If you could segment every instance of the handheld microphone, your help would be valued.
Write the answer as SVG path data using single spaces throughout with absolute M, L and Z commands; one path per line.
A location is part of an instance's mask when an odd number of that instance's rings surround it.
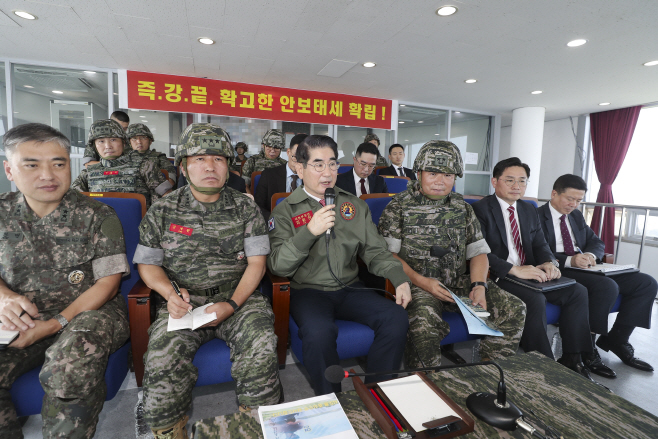
M 324 196 L 325 206 L 335 204 L 336 196 L 334 188 L 326 188 L 324 194 Z M 328 241 L 330 237 L 330 236 L 333 232 L 333 227 L 326 230 L 326 240 Z

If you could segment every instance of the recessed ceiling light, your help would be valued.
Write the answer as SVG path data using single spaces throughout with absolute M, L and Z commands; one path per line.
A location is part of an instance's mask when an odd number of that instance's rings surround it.
M 537 91 L 533 91 L 530 93 L 534 95 L 541 94 L 544 92 L 540 90 L 535 90 Z
M 141 118 L 145 118 L 147 116 L 140 115 L 139 117 Z
M 58 90 L 53 90 L 52 92 L 56 94 L 63 94 L 63 92 Z
M 116 92 L 114 92 L 113 95 L 118 95 L 118 93 Z
M 198 37 L 198 41 L 202 44 L 209 45 L 211 45 L 215 43 L 215 41 L 209 38 L 203 37 L 199 38 Z
M 398 106 L 405 107 L 407 106 L 405 104 L 401 104 Z
M 473 83 L 475 83 L 478 81 L 476 79 L 468 79 L 463 82 L 470 84 Z
M 406 139 L 403 141 L 407 142 L 410 140 Z
M 17 10 L 12 12 L 19 17 L 24 19 L 31 20 L 35 20 L 38 18 L 34 15 L 24 11 L 19 11 Z
M 569 47 L 576 47 L 581 46 L 587 43 L 587 40 L 583 39 L 578 39 L 568 42 L 567 45 Z
M 438 133 L 433 134 L 436 136 L 437 136 L 441 135 Z
M 14 114 L 19 114 L 19 112 L 18 111 L 14 111 Z
M 610 102 L 602 102 L 604 103 L 600 103 L 599 106 L 606 106 L 610 105 Z
M 450 16 L 454 14 L 458 11 L 457 7 L 453 6 L 442 6 L 436 11 L 437 15 L 442 16 Z
M 85 117 L 90 119 L 93 117 L 90 116 Z
M 658 60 L 653 60 L 655 61 L 650 61 L 643 64 L 645 66 L 653 66 L 658 65 Z
M 85 70 L 84 73 L 91 74 L 96 74 L 96 73 L 95 71 L 91 71 Z
M 28 85 L 24 85 L 25 88 L 35 88 L 32 86 Z
M 461 114 L 461 112 L 459 111 L 455 111 L 455 114 Z
M 367 68 L 371 68 L 376 66 L 376 63 L 372 62 L 367 62 L 363 63 L 363 66 Z
M 424 123 L 424 121 L 418 121 L 418 123 Z
M 143 122 L 149 122 L 147 120 L 143 120 Z
M 403 124 L 406 122 L 403 121 L 399 121 L 399 124 Z

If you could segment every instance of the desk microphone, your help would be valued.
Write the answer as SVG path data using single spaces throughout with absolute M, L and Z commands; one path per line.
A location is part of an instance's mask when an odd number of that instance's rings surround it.
M 326 188 L 324 194 L 324 196 L 325 206 L 335 204 L 336 196 L 334 188 Z M 330 238 L 331 237 L 329 236 L 333 234 L 333 227 L 326 230 L 326 241 L 328 242 Z M 335 237 L 335 233 L 333 236 Z

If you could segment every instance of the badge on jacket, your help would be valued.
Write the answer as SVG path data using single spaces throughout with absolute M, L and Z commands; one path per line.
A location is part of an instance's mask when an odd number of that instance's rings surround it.
M 349 202 L 345 202 L 341 205 L 340 209 L 340 213 L 342 217 L 346 220 L 350 220 L 354 219 L 356 212 L 355 208 L 353 204 Z
M 85 276 L 84 272 L 80 270 L 75 270 L 68 274 L 68 282 L 73 285 L 75 285 L 79 284 L 84 280 Z

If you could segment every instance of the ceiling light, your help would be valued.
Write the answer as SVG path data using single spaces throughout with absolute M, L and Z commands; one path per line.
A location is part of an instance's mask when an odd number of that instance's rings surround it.
M 610 105 L 610 102 L 602 102 L 604 103 L 599 103 L 599 106 L 606 106 Z
M 24 85 L 25 88 L 35 88 L 32 86 L 28 85 Z
M 418 121 L 418 123 L 424 123 L 424 121 Z
M 530 93 L 534 95 L 541 94 L 544 92 L 540 90 L 535 90 L 537 91 L 533 91 Z
M 401 104 L 398 106 L 405 107 L 407 106 L 405 104 Z
M 645 66 L 653 66 L 658 65 L 658 60 L 653 60 L 655 61 L 650 61 L 643 64 Z
M 470 84 L 473 83 L 475 83 L 478 81 L 476 79 L 468 79 L 463 82 Z
M 96 73 L 95 71 L 91 71 L 85 70 L 84 73 L 91 74 L 96 74 Z
M 436 11 L 437 15 L 442 16 L 450 16 L 456 13 L 458 9 L 454 6 L 443 6 Z
M 14 14 L 19 17 L 24 19 L 31 20 L 36 20 L 37 18 L 36 16 L 27 12 L 23 11 L 13 11 Z
M 461 112 L 459 111 L 455 111 L 455 114 L 461 114 Z
M 18 111 L 14 111 L 14 114 L 19 114 L 19 112 Z
M 587 43 L 587 40 L 583 39 L 578 39 L 568 42 L 567 45 L 569 47 L 576 47 L 581 46 Z
M 376 66 L 376 63 L 372 62 L 367 62 L 363 63 L 363 66 L 367 68 L 371 68 Z
M 143 120 L 143 122 L 149 122 L 147 120 Z
M 113 95 L 118 95 L 118 93 L 116 92 L 114 92 Z
M 403 124 L 406 122 L 403 121 L 399 121 L 399 124 Z
M 438 133 L 433 134 L 436 136 L 437 136 L 441 135 Z
M 198 37 L 198 41 L 202 44 L 209 45 L 211 45 L 215 43 L 215 41 L 209 38 L 203 37 L 199 38 Z
M 406 139 L 403 141 L 407 142 L 410 140 Z
M 53 90 L 52 93 L 59 94 L 63 94 L 63 92 L 58 90 Z
M 139 117 L 141 118 L 145 118 L 147 116 L 140 115 Z

